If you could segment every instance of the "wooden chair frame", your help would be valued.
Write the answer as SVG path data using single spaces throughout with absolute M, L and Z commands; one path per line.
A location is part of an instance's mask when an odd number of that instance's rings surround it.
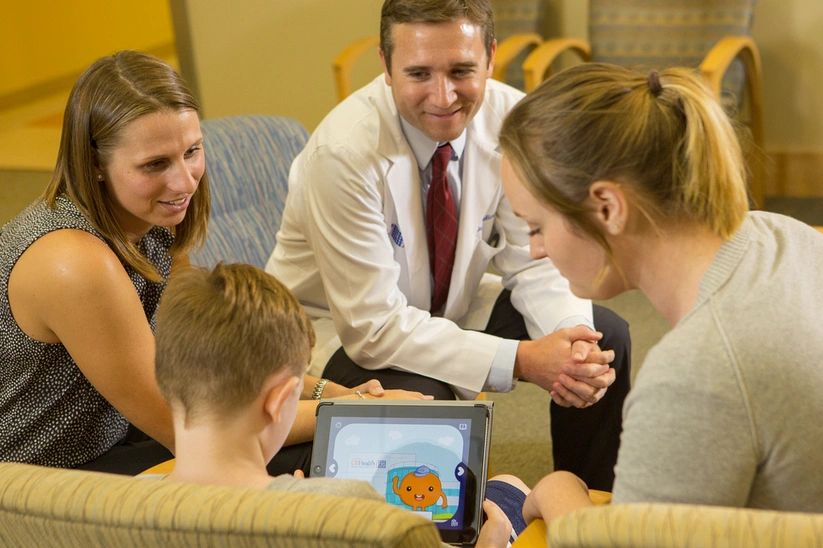
M 512 62 L 520 53 L 533 46 L 537 46 L 543 42 L 543 38 L 538 33 L 523 33 L 512 35 L 498 43 L 495 56 L 495 63 L 492 77 L 499 81 L 505 81 L 507 71 Z
M 722 80 L 734 60 L 738 58 L 742 60 L 746 74 L 747 90 L 749 96 L 750 120 L 752 139 L 757 150 L 762 151 L 764 146 L 762 110 L 763 112 L 762 71 L 759 51 L 753 39 L 748 36 L 729 36 L 722 39 L 712 47 L 699 66 L 699 70 L 719 100 Z M 550 76 L 552 63 L 564 52 L 571 51 L 575 53 L 585 62 L 591 61 L 591 45 L 584 40 L 575 38 L 552 39 L 542 43 L 526 58 L 523 64 L 525 91 L 529 92 L 535 89 L 542 81 Z M 763 207 L 765 200 L 765 190 L 764 177 L 758 161 L 753 161 L 750 185 L 750 197 L 755 208 Z
M 369 36 L 358 40 L 345 47 L 334 59 L 332 65 L 336 93 L 338 101 L 342 101 L 353 91 L 351 81 L 351 73 L 353 66 L 356 62 L 366 51 L 379 46 L 379 36 Z

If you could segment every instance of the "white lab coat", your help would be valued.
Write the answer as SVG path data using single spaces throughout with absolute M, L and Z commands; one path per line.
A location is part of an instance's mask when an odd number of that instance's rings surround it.
M 292 165 L 289 177 L 289 192 L 276 247 L 265 268 L 286 284 L 310 312 L 318 337 L 311 371 L 319 375 L 333 352 L 342 344 L 353 361 L 368 369 L 396 368 L 435 378 L 452 385 L 463 397 L 481 391 L 502 339 L 469 329 L 484 328 L 501 283 L 487 284 L 489 264 L 502 275 L 502 284 L 512 291 L 512 303 L 523 316 L 532 338 L 554 331 L 567 317 L 584 316 L 591 322 L 591 302 L 572 296 L 567 282 L 547 259 L 535 261 L 530 258 L 526 223 L 514 216 L 502 190 L 497 136 L 504 116 L 522 96 L 520 91 L 489 79 L 483 104 L 469 125 L 464 153 L 457 249 L 449 293 L 442 318 L 430 316 L 431 279 L 418 164 L 402 132 L 391 89 L 381 76 L 342 102 L 323 120 Z

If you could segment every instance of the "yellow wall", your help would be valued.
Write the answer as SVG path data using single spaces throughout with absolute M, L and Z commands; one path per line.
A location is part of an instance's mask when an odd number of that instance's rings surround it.
M 766 146 L 770 151 L 823 154 L 823 0 L 784 0 L 774 1 L 760 0 L 756 6 L 753 34 L 760 49 L 763 62 Z
M 311 129 L 335 104 L 330 64 L 337 52 L 354 39 L 377 33 L 381 0 L 171 0 L 185 6 L 198 87 L 207 117 L 244 113 L 290 114 Z M 174 41 L 166 0 L 79 0 L 70 2 L 37 0 L 4 2 L 0 26 L 0 97 L 37 87 L 43 82 L 77 74 L 97 57 L 121 48 L 158 49 Z M 756 5 L 754 35 L 761 49 L 764 67 L 766 144 L 769 151 L 823 153 L 823 38 L 823 2 L 819 0 L 759 1 Z M 585 0 L 549 0 L 549 6 L 560 22 L 550 26 L 569 36 L 585 36 L 587 11 Z M 376 74 L 380 67 L 372 53 L 360 74 Z
M 224 0 L 179 0 L 178 4 L 186 13 L 191 50 L 179 53 L 184 76 L 195 81 L 204 114 L 208 118 L 247 113 L 277 114 L 294 117 L 311 130 L 320 120 L 336 103 L 332 78 L 331 63 L 336 54 L 351 41 L 378 33 L 379 15 L 382 0 L 239 0 L 231 3 Z M 375 50 L 366 62 L 371 64 L 370 75 L 376 75 L 380 71 Z M 193 66 L 183 62 L 191 54 Z M 186 33 L 178 31 L 178 38 Z
M 330 68 L 332 58 L 348 42 L 365 35 L 377 33 L 381 0 L 307 0 L 293 1 L 245 0 L 229 3 L 219 0 L 182 0 L 189 12 L 193 51 L 203 104 L 207 116 L 260 112 L 294 116 L 311 130 L 335 103 Z M 783 0 L 776 2 L 761 0 L 756 5 L 754 35 L 762 51 L 765 80 L 765 122 L 766 146 L 769 151 L 823 152 L 823 41 L 819 38 L 823 23 L 823 2 L 819 0 Z M 586 36 L 588 9 L 585 0 L 549 0 L 549 13 L 561 20 L 548 22 L 552 30 L 568 36 Z M 372 59 L 375 74 L 380 66 Z
M 27 90 L 34 90 L 56 79 L 73 78 L 95 59 L 119 49 L 155 50 L 170 46 L 174 42 L 168 6 L 166 0 L 143 0 L 137 1 L 115 0 L 32 0 L 3 2 L 0 26 L 0 97 L 23 93 Z

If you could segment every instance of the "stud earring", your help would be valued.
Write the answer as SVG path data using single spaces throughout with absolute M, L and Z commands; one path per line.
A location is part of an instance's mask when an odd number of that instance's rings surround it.
M 103 181 L 103 175 L 99 173 L 97 175 L 97 180 L 101 182 Z

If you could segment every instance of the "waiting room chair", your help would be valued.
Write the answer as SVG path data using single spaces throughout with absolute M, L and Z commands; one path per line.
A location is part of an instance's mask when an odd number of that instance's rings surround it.
M 759 51 L 751 36 L 751 29 L 755 0 L 658 0 L 651 2 L 644 0 L 589 0 L 589 41 L 569 38 L 546 41 L 535 49 L 523 62 L 525 91 L 531 91 L 550 74 L 552 64 L 562 52 L 575 52 L 582 60 L 610 63 L 646 70 L 677 66 L 697 67 L 733 118 L 746 109 L 753 143 L 759 151 L 763 146 L 763 127 L 762 72 Z M 764 205 L 764 184 L 758 161 L 752 164 L 751 199 L 758 208 Z M 744 98 L 748 103 L 748 109 L 743 108 Z
M 549 14 L 549 0 L 491 0 L 494 13 L 495 34 L 498 44 L 493 78 L 499 81 L 503 81 L 519 89 L 524 89 L 523 73 L 521 66 L 527 55 L 538 45 L 543 42 L 543 35 L 547 29 L 547 18 Z
M 541 519 L 532 522 L 514 544 L 514 548 L 567 548 L 585 546 L 624 548 L 677 548 L 686 546 L 722 548 L 763 548 L 772 547 L 811 548 L 823 546 L 823 514 L 786 512 L 698 505 L 658 503 L 635 503 L 601 506 L 575 511 L 555 520 L 547 527 Z
M 288 189 L 288 174 L 292 161 L 305 145 L 309 134 L 300 123 L 292 119 L 275 116 L 236 116 L 203 121 L 202 127 L 211 198 L 211 213 L 206 242 L 202 248 L 191 253 L 191 263 L 209 267 L 220 261 L 248 263 L 263 268 L 274 248 Z
M 0 547 L 74 547 L 98 546 L 113 547 L 157 546 L 168 547 L 217 546 L 269 547 L 274 548 L 315 547 L 363 548 L 367 546 L 416 548 L 420 546 L 438 546 L 439 535 L 433 522 L 405 510 L 379 501 L 308 493 L 282 492 L 258 489 L 200 485 L 129 477 L 95 472 L 49 468 L 27 464 L 4 462 L 0 464 Z
M 538 33 L 520 33 L 512 35 L 500 42 L 497 48 L 495 59 L 495 65 L 493 71 L 493 78 L 499 81 L 507 81 L 507 77 L 509 69 L 518 57 L 527 53 L 529 49 L 536 47 L 543 42 L 543 38 Z

